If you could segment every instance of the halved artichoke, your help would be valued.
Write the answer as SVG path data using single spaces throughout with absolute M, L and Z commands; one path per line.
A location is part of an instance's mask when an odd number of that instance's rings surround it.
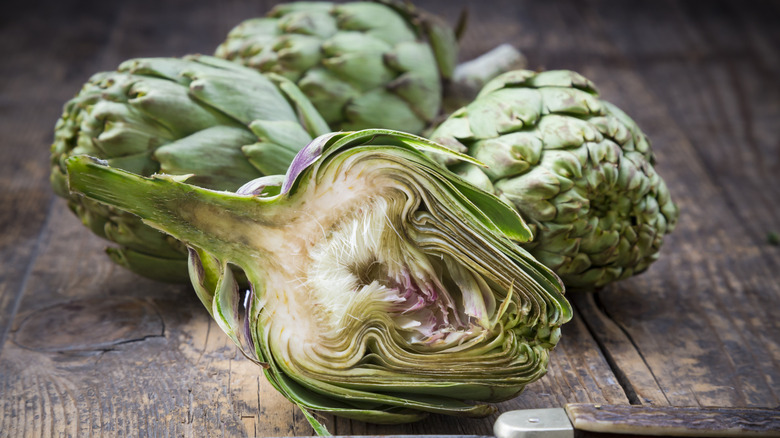
M 292 82 L 276 75 L 263 75 L 251 69 L 217 58 L 205 56 L 191 56 L 184 58 L 153 58 L 129 60 L 121 64 L 116 72 L 104 72 L 94 75 L 76 96 L 66 104 L 55 128 L 55 138 L 51 150 L 51 182 L 56 193 L 67 199 L 70 207 L 95 234 L 119 244 L 119 248 L 109 248 L 108 253 L 114 261 L 144 276 L 171 282 L 187 282 L 187 251 L 180 242 L 142 224 L 137 217 L 83 198 L 70 196 L 67 186 L 64 160 L 73 155 L 87 154 L 104 160 L 113 167 L 148 176 L 156 172 L 172 174 L 191 174 L 190 183 L 213 189 L 234 190 L 246 181 L 260 176 L 285 172 L 296 153 L 314 137 L 331 131 L 308 100 Z
M 454 150 L 468 154 L 485 163 L 486 168 L 449 159 L 453 170 L 472 183 L 498 196 L 517 209 L 533 230 L 533 239 L 521 245 L 561 277 L 567 288 L 591 290 L 644 271 L 656 259 L 665 235 L 674 229 L 679 213 L 663 180 L 654 169 L 655 160 L 649 141 L 632 119 L 615 106 L 601 99 L 592 83 L 577 73 L 569 71 L 538 72 L 519 70 L 500 75 L 487 84 L 473 102 L 455 112 L 432 133 L 432 139 Z
M 302 409 L 320 434 L 325 432 L 308 411 L 322 411 L 369 422 L 390 423 L 417 421 L 429 412 L 480 417 L 494 410 L 486 403 L 511 398 L 545 373 L 550 349 L 559 341 L 560 326 L 573 316 L 558 277 L 511 241 L 530 238 L 529 229 L 510 207 L 438 166 L 420 151 L 435 151 L 468 160 L 420 137 L 384 130 L 369 131 L 330 134 L 317 138 L 298 154 L 285 176 L 265 177 L 248 183 L 236 193 L 211 191 L 181 182 L 181 178 L 162 175 L 146 178 L 108 167 L 85 156 L 67 159 L 70 189 L 95 200 L 139 215 L 146 223 L 188 244 L 191 279 L 199 296 L 217 322 L 249 358 L 262 366 L 271 384 Z M 233 271 L 244 272 L 252 287 L 240 290 Z
M 234 28 L 215 52 L 216 56 L 242 63 L 263 72 L 273 72 L 287 77 L 298 85 L 334 130 L 354 130 L 372 128 L 396 129 L 417 134 L 429 125 L 439 113 L 442 102 L 442 81 L 452 75 L 457 57 L 457 46 L 454 31 L 440 19 L 399 1 L 388 0 L 379 2 L 293 2 L 280 4 L 271 10 L 266 17 L 246 20 Z

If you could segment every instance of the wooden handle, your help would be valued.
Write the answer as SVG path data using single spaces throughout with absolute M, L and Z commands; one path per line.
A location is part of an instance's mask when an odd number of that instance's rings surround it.
M 780 437 L 780 409 L 744 408 L 663 407 L 618 405 L 568 404 L 565 408 L 575 430 L 616 434 L 670 436 L 704 436 L 708 437 L 759 436 L 765 437 L 772 436 Z

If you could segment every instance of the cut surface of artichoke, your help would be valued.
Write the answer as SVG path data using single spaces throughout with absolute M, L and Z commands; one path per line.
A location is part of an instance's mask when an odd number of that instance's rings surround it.
M 298 154 L 284 178 L 263 178 L 248 183 L 236 193 L 214 192 L 161 176 L 151 180 L 106 167 L 81 156 L 68 161 L 71 188 L 101 202 L 130 210 L 152 225 L 189 245 L 192 284 L 216 321 L 250 359 L 262 365 L 272 384 L 300 407 L 373 422 L 403 422 L 417 420 L 429 412 L 474 416 L 492 413 L 489 403 L 513 397 L 545 373 L 550 350 L 558 341 L 561 325 L 572 317 L 558 278 L 506 237 L 523 240 L 531 234 L 514 210 L 437 166 L 419 151 L 443 148 L 411 135 L 382 130 L 322 135 Z M 232 272 L 243 271 L 252 288 L 241 292 Z
M 342 331 L 354 321 L 362 324 L 378 311 L 391 319 L 375 322 L 400 335 L 407 347 L 420 351 L 433 351 L 456 347 L 495 328 L 496 321 L 490 322 L 497 309 L 493 289 L 508 288 L 507 280 L 490 273 L 491 266 L 455 250 L 471 243 L 457 238 L 466 235 L 468 230 L 454 228 L 457 222 L 446 228 L 420 202 L 423 182 L 409 178 L 402 180 L 395 168 L 384 160 L 363 156 L 359 162 L 344 162 L 338 175 L 320 174 L 319 184 L 310 181 L 282 217 L 270 219 L 274 224 L 284 223 L 284 227 L 259 225 L 248 230 L 245 237 L 259 253 L 254 257 L 267 257 L 276 261 L 279 269 L 266 274 L 266 290 L 275 291 L 275 301 L 293 321 L 282 326 L 302 344 L 331 344 L 341 339 Z M 363 356 L 357 353 L 347 364 L 352 365 Z M 496 260 L 496 266 L 512 264 L 506 260 Z M 481 264 L 468 271 L 460 265 Z M 296 322 L 296 315 L 308 315 L 302 319 Z M 236 224 L 228 228 L 235 231 L 241 226 Z

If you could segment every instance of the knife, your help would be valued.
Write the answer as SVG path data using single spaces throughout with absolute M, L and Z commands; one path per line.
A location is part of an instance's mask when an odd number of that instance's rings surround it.
M 563 408 L 518 410 L 506 412 L 500 415 L 494 425 L 495 438 L 570 438 L 600 434 L 615 434 L 635 436 L 720 437 L 780 437 L 780 409 L 693 407 L 669 407 L 585 404 L 568 404 Z
M 571 403 L 562 408 L 530 409 L 509 411 L 500 415 L 494 424 L 493 429 L 495 436 L 479 435 L 358 435 L 352 436 L 338 435 L 332 438 L 584 438 L 593 437 L 606 438 L 656 436 L 677 437 L 780 437 L 780 408 L 743 408 L 648 406 L 626 405 L 611 405 Z

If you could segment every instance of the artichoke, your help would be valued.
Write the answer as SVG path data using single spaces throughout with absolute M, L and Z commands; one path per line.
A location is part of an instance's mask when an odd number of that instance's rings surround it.
M 648 139 L 624 112 L 600 98 L 594 84 L 577 73 L 566 71 L 535 72 L 520 70 L 500 75 L 487 84 L 473 102 L 455 112 L 433 132 L 432 139 L 455 150 L 464 152 L 486 164 L 484 169 L 469 163 L 452 163 L 452 169 L 476 185 L 495 194 L 517 209 L 533 230 L 533 240 L 521 244 L 535 257 L 558 274 L 569 289 L 593 289 L 644 271 L 657 257 L 665 234 L 672 231 L 678 218 L 678 211 L 663 180 L 654 169 L 654 156 Z
M 285 176 L 267 176 L 247 183 L 236 193 L 212 191 L 181 182 L 183 178 L 160 175 L 148 178 L 112 168 L 84 156 L 67 159 L 70 188 L 97 201 L 137 214 L 148 224 L 186 242 L 190 250 L 190 277 L 200 298 L 220 326 L 250 359 L 262 367 L 271 384 L 300 407 L 319 433 L 325 432 L 309 411 L 321 411 L 370 422 L 394 423 L 418 420 L 430 412 L 477 417 L 492 412 L 491 402 L 511 398 L 545 373 L 550 349 L 558 342 L 561 325 L 573 316 L 557 277 L 509 239 L 526 240 L 531 234 L 517 213 L 495 197 L 476 188 L 435 164 L 421 150 L 438 150 L 452 157 L 467 159 L 419 137 L 385 130 L 319 136 L 298 154 Z M 234 271 L 244 273 L 251 287 L 243 291 L 236 282 Z
M 418 134 L 438 115 L 442 102 L 442 79 L 451 77 L 457 56 L 457 47 L 454 32 L 440 20 L 408 5 L 388 1 L 384 4 L 376 2 L 353 2 L 341 4 L 326 2 L 295 2 L 278 5 L 263 18 L 250 19 L 235 27 L 215 52 L 216 56 L 235 61 L 262 71 L 278 73 L 295 82 L 308 97 L 333 130 L 354 130 L 370 128 L 396 129 Z
M 234 190 L 248 180 L 264 175 L 283 173 L 299 149 L 313 138 L 330 130 L 311 104 L 294 84 L 282 77 L 261 74 L 251 69 L 214 57 L 194 56 L 183 59 L 169 58 L 135 59 L 123 63 L 116 72 L 98 73 L 91 78 L 76 97 L 67 102 L 55 128 L 55 139 L 51 149 L 51 182 L 56 193 L 68 199 L 70 207 L 94 233 L 120 245 L 107 251 L 114 261 L 142 275 L 164 281 L 187 281 L 187 251 L 180 242 L 142 224 L 136 216 L 82 198 L 69 196 L 63 160 L 72 155 L 87 154 L 104 160 L 111 166 L 142 175 L 164 172 L 170 174 L 193 174 L 189 182 L 212 189 Z

